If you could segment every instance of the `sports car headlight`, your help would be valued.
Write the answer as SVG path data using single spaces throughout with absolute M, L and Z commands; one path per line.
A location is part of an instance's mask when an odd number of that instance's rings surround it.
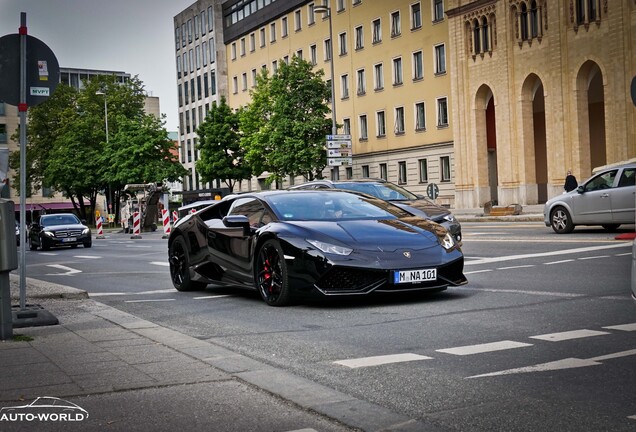
M 49 231 L 43 231 L 43 234 L 49 237 L 53 237 L 56 235 L 53 232 Z
M 328 253 L 339 255 L 348 255 L 352 253 L 353 249 L 328 243 L 315 240 L 311 240 L 307 239 L 308 244 L 309 243 L 318 249 L 323 252 Z
M 455 218 L 452 214 L 449 214 L 445 216 L 442 218 L 446 221 L 451 222 L 455 222 L 456 219 Z
M 446 250 L 450 250 L 451 249 L 455 246 L 455 242 L 453 238 L 450 233 L 446 233 L 446 234 L 442 240 L 441 238 L 441 244 Z

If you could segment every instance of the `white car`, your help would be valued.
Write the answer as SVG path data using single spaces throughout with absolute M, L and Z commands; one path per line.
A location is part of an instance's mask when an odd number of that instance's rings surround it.
M 554 231 L 559 234 L 570 233 L 577 225 L 600 225 L 608 231 L 616 230 L 621 224 L 634 224 L 636 211 L 636 162 L 604 169 L 591 177 L 574 190 L 551 199 L 544 205 L 544 221 L 546 226 L 551 226 Z

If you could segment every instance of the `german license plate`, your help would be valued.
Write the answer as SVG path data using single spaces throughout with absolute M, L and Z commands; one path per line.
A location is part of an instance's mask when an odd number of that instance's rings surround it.
M 62 242 L 72 242 L 76 240 L 75 238 L 71 237 L 66 237 L 68 238 L 64 238 L 63 237 Z
M 417 269 L 413 270 L 395 271 L 393 280 L 394 284 L 411 283 L 423 282 L 430 281 L 435 281 L 437 278 L 437 269 Z

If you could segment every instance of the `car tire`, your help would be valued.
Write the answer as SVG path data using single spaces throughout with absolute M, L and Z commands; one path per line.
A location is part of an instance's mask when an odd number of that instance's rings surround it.
M 32 239 L 29 239 L 29 249 L 32 251 L 37 251 L 38 247 L 38 246 L 34 244 Z
M 552 229 L 558 234 L 565 234 L 569 233 L 573 231 L 574 227 L 571 217 L 569 213 L 565 208 L 561 206 L 557 206 L 551 211 L 550 216 L 550 221 Z
M 41 239 L 41 243 L 40 246 L 43 251 L 47 251 L 50 250 L 50 246 L 46 243 L 45 239 Z
M 178 236 L 171 244 L 169 248 L 169 262 L 170 274 L 173 285 L 178 291 L 185 291 L 200 290 L 205 288 L 207 284 L 200 282 L 191 280 L 189 265 L 189 253 L 185 238 L 182 236 Z
M 256 287 L 262 299 L 270 306 L 285 306 L 291 303 L 292 297 L 291 289 L 289 284 L 287 264 L 286 264 L 283 251 L 278 241 L 271 239 L 264 242 L 264 244 L 260 247 L 255 264 L 255 275 Z
M 614 232 L 619 228 L 620 224 L 603 224 L 602 226 L 606 231 L 610 232 Z
M 83 247 L 86 248 L 91 248 L 92 246 L 92 242 L 85 242 L 84 244 L 83 242 Z

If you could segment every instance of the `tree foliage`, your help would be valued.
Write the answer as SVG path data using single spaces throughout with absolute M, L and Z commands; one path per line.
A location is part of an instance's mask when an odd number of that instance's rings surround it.
M 197 147 L 200 151 L 200 158 L 196 163 L 196 170 L 204 182 L 211 182 L 215 179 L 222 179 L 232 193 L 235 182 L 250 178 L 251 170 L 245 159 L 244 150 L 240 143 L 239 120 L 239 114 L 235 112 L 227 105 L 225 97 L 221 97 L 220 104 L 213 104 L 205 119 L 197 129 L 198 141 Z

